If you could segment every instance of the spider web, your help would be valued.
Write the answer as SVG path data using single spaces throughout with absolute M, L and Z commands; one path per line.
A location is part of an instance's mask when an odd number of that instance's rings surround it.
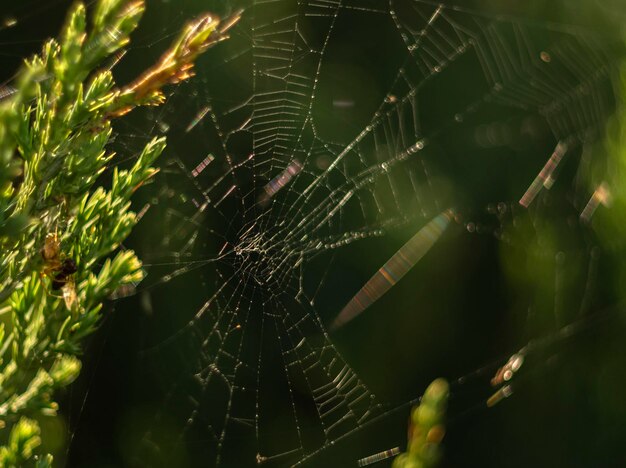
M 133 116 L 120 126 L 115 145 L 123 155 L 140 146 L 154 133 L 167 133 L 169 145 L 160 173 L 138 206 L 142 220 L 128 246 L 140 250 L 148 276 L 136 295 L 146 315 L 140 328 L 137 375 L 129 391 L 159 410 L 138 422 L 134 461 L 142 466 L 178 466 L 188 452 L 204 466 L 318 466 L 337 445 L 354 444 L 344 464 L 399 443 L 397 427 L 405 428 L 406 410 L 423 388 L 423 382 L 404 385 L 409 391 L 393 390 L 381 380 L 401 381 L 400 369 L 416 369 L 396 358 L 406 352 L 429 352 L 413 342 L 372 363 L 373 352 L 391 345 L 374 335 L 403 341 L 401 315 L 425 315 L 424 329 L 437 313 L 450 318 L 460 302 L 446 301 L 448 275 L 463 265 L 446 260 L 455 244 L 471 248 L 473 236 L 488 239 L 509 253 L 547 257 L 546 219 L 565 206 L 571 218 L 551 220 L 563 241 L 562 255 L 544 260 L 554 267 L 554 282 L 544 296 L 528 294 L 523 309 L 550 310 L 549 320 L 524 313 L 514 344 L 548 336 L 537 348 L 569 336 L 594 303 L 598 260 L 593 237 L 578 218 L 592 195 L 585 176 L 590 161 L 584 150 L 597 136 L 614 107 L 612 51 L 601 38 L 579 28 L 505 17 L 421 0 L 388 1 L 273 0 L 245 4 L 243 16 L 227 41 L 214 48 L 198 63 L 198 76 L 174 90 L 164 107 Z M 411 299 L 375 304 L 342 330 L 329 335 L 328 325 L 371 275 L 421 227 L 450 206 L 457 210 L 457 225 L 389 296 L 404 296 L 420 283 Z M 553 163 L 555 185 L 533 192 L 527 209 L 519 203 L 559 141 L 566 149 L 563 164 Z M 472 352 L 449 371 L 462 386 L 469 376 L 483 373 L 482 363 L 493 360 L 494 348 Z M 158 49 L 171 34 L 161 32 L 128 51 L 138 60 Z M 180 5 L 159 4 L 156 14 L 181 20 Z M 385 436 L 385 421 L 397 415 L 393 437 Z M 564 298 L 565 284 L 583 284 L 578 293 Z M 569 274 L 562 265 L 571 259 L 583 273 Z M 422 303 L 429 290 L 440 299 Z M 512 352 L 510 344 L 494 353 Z
M 165 107 L 149 116 L 156 129 L 169 135 L 170 147 L 155 198 L 142 209 L 148 226 L 162 219 L 152 254 L 145 253 L 149 278 L 143 290 L 157 320 L 166 322 L 147 338 L 139 360 L 148 367 L 161 409 L 147 424 L 136 457 L 144 463 L 161 464 L 182 446 L 210 465 L 230 466 L 314 464 L 320 454 L 350 436 L 357 436 L 403 404 L 379 397 L 351 366 L 327 331 L 327 325 L 362 284 L 358 274 L 346 272 L 344 250 L 367 256 L 383 242 L 398 248 L 405 233 L 416 230 L 444 209 L 454 205 L 469 220 L 462 221 L 469 232 L 493 234 L 514 245 L 516 236 L 503 234 L 503 228 L 527 213 L 517 202 L 534 177 L 516 177 L 511 194 L 496 190 L 476 195 L 480 185 L 502 173 L 502 163 L 491 164 L 476 154 L 507 154 L 514 169 L 519 146 L 542 148 L 541 165 L 548 160 L 551 145 L 565 141 L 571 154 L 599 129 L 613 108 L 611 54 L 595 37 L 581 30 L 500 18 L 422 1 L 389 2 L 339 2 L 318 0 L 258 2 L 247 8 L 231 39 L 207 56 L 195 81 L 176 90 Z M 586 189 L 578 186 L 571 208 L 581 211 Z M 458 166 L 468 169 L 470 177 L 453 179 L 448 168 Z M 559 316 L 554 331 L 577 318 Z M 541 208 L 531 207 L 533 220 L 539 220 Z M 483 197 L 503 197 L 490 206 Z M 384 321 L 384 311 L 366 311 Z M 463 83 L 451 81 L 460 73 L 467 76 Z

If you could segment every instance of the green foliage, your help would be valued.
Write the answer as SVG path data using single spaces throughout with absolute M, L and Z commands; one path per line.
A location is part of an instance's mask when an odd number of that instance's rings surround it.
M 419 404 L 412 409 L 407 447 L 407 451 L 401 454 L 394 460 L 393 468 L 433 468 L 437 465 L 441 457 L 441 449 L 440 444 L 445 434 L 444 423 L 449 392 L 449 386 L 447 381 L 443 379 L 437 379 L 428 386 Z
M 33 452 L 41 443 L 40 432 L 38 424 L 34 421 L 26 418 L 21 418 L 11 431 L 8 445 L 0 448 L 0 466 L 10 468 L 24 466 L 31 459 Z M 36 457 L 32 465 L 38 468 L 43 468 L 52 466 L 52 455 L 46 455 L 41 457 Z
M 603 184 L 607 187 L 602 203 L 610 207 L 610 217 L 608 214 L 594 218 L 594 228 L 605 245 L 623 250 L 625 246 L 623 241 L 626 237 L 626 228 L 623 221 L 626 214 L 626 186 L 623 182 L 626 176 L 626 62 L 619 65 L 617 77 L 617 89 L 618 95 L 616 112 L 606 126 L 606 132 L 603 145 L 598 145 L 594 150 L 593 159 L 594 163 L 588 176 L 588 183 L 592 191 Z M 623 288 L 626 277 L 621 278 L 618 287 Z
M 112 134 L 111 121 L 139 105 L 154 105 L 163 102 L 162 86 L 189 78 L 196 57 L 223 36 L 224 29 L 218 31 L 219 19 L 206 15 L 188 25 L 160 61 L 129 85 L 117 88 L 109 69 L 98 69 L 103 60 L 127 44 L 144 11 L 144 1 L 100 0 L 95 6 L 89 29 L 84 5 L 77 2 L 70 11 L 59 41 L 48 39 L 40 54 L 26 60 L 15 81 L 16 92 L 0 104 L 0 314 L 0 425 L 11 433 L 0 451 L 1 466 L 50 466 L 52 457 L 32 458 L 33 450 L 41 443 L 38 425 L 32 418 L 55 414 L 59 406 L 54 401 L 55 391 L 73 383 L 80 371 L 81 340 L 97 329 L 104 300 L 119 287 L 142 280 L 141 262 L 132 251 L 117 250 L 138 220 L 130 208 L 130 199 L 135 190 L 156 173 L 153 164 L 165 148 L 165 139 L 155 139 L 147 144 L 129 170 L 114 170 L 110 191 L 95 185 L 115 155 L 106 149 Z

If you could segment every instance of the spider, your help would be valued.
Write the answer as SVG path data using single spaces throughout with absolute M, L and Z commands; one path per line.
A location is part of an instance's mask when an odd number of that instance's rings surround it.
M 47 234 L 41 253 L 44 263 L 44 268 L 43 273 L 51 279 L 51 290 L 56 291 L 61 290 L 64 302 L 68 310 L 72 310 L 77 298 L 75 284 L 73 275 L 77 270 L 77 266 L 75 262 L 72 258 L 64 258 L 61 253 L 60 242 L 56 232 Z

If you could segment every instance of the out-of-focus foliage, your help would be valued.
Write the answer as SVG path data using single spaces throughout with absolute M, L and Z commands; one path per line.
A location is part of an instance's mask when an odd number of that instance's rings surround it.
M 608 122 L 605 137 L 602 145 L 598 145 L 594 150 L 593 159 L 595 163 L 589 175 L 588 180 L 590 190 L 595 191 L 601 203 L 611 208 L 606 213 L 602 213 L 593 220 L 594 230 L 605 245 L 614 251 L 624 252 L 626 245 L 626 225 L 624 221 L 626 214 L 626 154 L 626 63 L 621 63 L 618 68 L 618 78 L 617 83 L 618 99 L 616 112 Z M 617 287 L 623 289 L 626 279 L 624 271 L 618 281 Z
M 40 432 L 38 424 L 34 421 L 26 418 L 21 418 L 11 431 L 8 444 L 0 448 L 0 462 L 2 467 L 19 467 L 29 463 L 34 451 L 41 443 Z M 52 456 L 48 454 L 41 457 L 37 456 L 34 457 L 34 466 L 37 468 L 43 468 L 52 466 Z
M 437 465 L 441 457 L 441 443 L 445 434 L 445 419 L 447 402 L 449 394 L 449 385 L 445 379 L 436 379 L 427 388 L 421 399 L 420 404 L 412 409 L 408 435 L 407 451 L 396 458 L 393 463 L 393 468 L 433 468 Z

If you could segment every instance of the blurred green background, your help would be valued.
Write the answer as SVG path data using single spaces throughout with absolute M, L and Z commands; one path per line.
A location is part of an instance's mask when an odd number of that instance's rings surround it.
M 431 164 L 433 188 L 427 195 L 455 205 L 464 222 L 451 228 L 429 254 L 388 294 L 356 320 L 331 336 L 343 357 L 384 405 L 383 417 L 309 460 L 305 466 L 356 466 L 356 459 L 405 443 L 409 405 L 436 376 L 453 382 L 443 466 L 528 467 L 626 466 L 626 344 L 623 336 L 623 243 L 612 226 L 622 224 L 624 212 L 600 208 L 591 228 L 577 221 L 579 199 L 589 197 L 608 156 L 603 148 L 604 130 L 590 133 L 587 146 L 591 160 L 582 184 L 574 183 L 583 157 L 579 147 L 565 161 L 553 190 L 543 194 L 528 213 L 520 208 L 497 218 L 499 201 L 515 203 L 547 160 L 556 142 L 545 121 L 531 110 L 495 107 L 450 130 L 443 125 L 449 114 L 462 110 L 464 95 L 478 96 L 482 85 L 473 64 L 460 64 L 429 83 L 420 100 L 422 124 L 430 138 L 424 157 Z M 189 180 L 177 173 L 173 162 L 182 161 L 189 169 L 216 144 L 213 136 L 206 134 L 206 142 L 189 136 L 183 130 L 206 101 L 244 100 L 252 78 L 249 69 L 226 62 L 250 36 L 248 17 L 261 16 L 262 5 L 247 9 L 232 40 L 199 60 L 197 77 L 174 92 L 165 109 L 135 113 L 119 124 L 115 147 L 123 160 L 139 148 L 154 132 L 163 132 L 158 122 L 168 122 L 169 153 L 164 157 L 162 174 L 137 194 L 137 211 L 147 202 L 154 204 L 125 246 L 137 250 L 148 265 L 147 292 L 109 304 L 101 331 L 86 346 L 84 373 L 62 401 L 62 418 L 49 421 L 47 445 L 69 467 L 212 466 L 212 445 L 208 441 L 214 435 L 194 429 L 183 445 L 171 443 L 191 414 L 184 396 L 190 390 L 181 375 L 192 370 L 193 342 L 167 339 L 187 323 L 214 292 L 220 278 L 210 263 L 166 283 L 159 282 L 177 267 L 153 265 L 172 259 L 172 252 L 194 233 L 183 228 L 195 212 L 189 201 L 196 192 Z M 340 45 L 328 51 L 325 78 L 313 109 L 326 139 L 343 139 L 366 126 L 405 55 L 397 32 L 389 20 L 359 15 L 347 5 L 332 39 Z M 617 66 L 624 57 L 621 28 L 626 17 L 626 5 L 619 1 L 568 0 L 541 1 L 474 0 L 457 4 L 469 10 L 468 14 L 495 19 L 511 16 L 532 31 L 550 29 L 555 23 L 592 32 L 615 67 L 606 93 L 620 90 Z M 390 235 L 367 239 L 338 250 L 329 266 L 329 256 L 308 263 L 305 278 L 323 279 L 315 310 L 327 325 L 358 289 L 424 223 L 414 222 L 392 231 Z M 155 61 L 186 19 L 206 10 L 225 15 L 246 6 L 243 2 L 147 1 L 147 12 L 132 47 L 114 73 L 123 83 Z M 17 18 L 17 25 L 0 30 L 4 79 L 9 79 L 23 57 L 37 50 L 44 38 L 57 34 L 70 1 L 27 1 L 1 7 L 4 18 Z M 553 335 L 566 323 L 577 323 L 574 336 L 556 341 L 527 357 L 513 396 L 494 408 L 485 409 L 484 400 L 494 391 L 488 385 L 496 369 L 513 353 L 534 339 Z M 215 255 L 218 240 L 205 231 L 227 233 L 236 228 L 239 209 L 225 203 L 222 217 L 208 213 L 191 260 Z M 238 460 L 237 453 L 254 453 L 255 440 L 233 438 L 225 447 L 225 459 Z M 499 123 L 515 136 L 503 144 L 481 145 L 480 132 L 496 131 Z M 277 420 L 291 412 L 290 404 L 271 394 L 260 397 L 260 405 L 275 408 Z M 291 434 L 280 431 L 268 432 L 274 439 L 263 442 L 277 451 L 288 450 Z M 146 433 L 163 444 L 145 456 L 141 441 Z M 332 109 L 333 100 L 352 99 L 358 104 L 350 109 Z M 353 2 L 350 5 L 387 9 L 386 2 Z M 280 458 L 262 466 L 287 466 L 298 459 Z M 225 463 L 226 466 L 252 466 L 250 458 Z M 519 127 L 524 123 L 533 126 L 532 137 L 525 138 Z M 183 223 L 170 216 L 172 207 L 183 216 Z M 206 409 L 211 412 L 211 394 L 207 394 Z M 180 236 L 169 244 L 163 241 L 174 234 Z M 152 416 L 163 409 L 163 416 L 156 422 Z

